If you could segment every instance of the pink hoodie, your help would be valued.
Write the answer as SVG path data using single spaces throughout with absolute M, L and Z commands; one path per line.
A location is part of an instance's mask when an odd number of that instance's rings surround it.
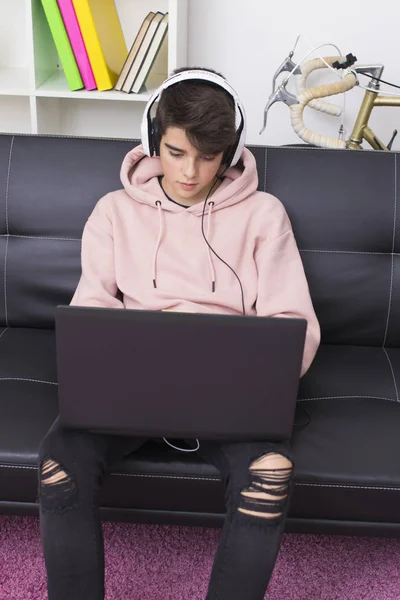
M 211 252 L 202 236 L 201 219 L 204 203 L 184 208 L 168 200 L 164 194 L 157 178 L 162 172 L 160 159 L 145 156 L 139 145 L 126 155 L 121 168 L 121 180 L 125 189 L 109 193 L 97 203 L 85 226 L 82 239 L 82 275 L 70 304 L 77 305 L 137 309 L 242 314 L 242 299 L 239 283 L 232 271 Z M 232 167 L 225 172 L 224 180 L 207 202 L 204 219 L 204 231 L 214 251 L 235 270 L 243 286 L 246 315 L 293 317 L 305 318 L 308 323 L 301 375 L 307 371 L 316 353 L 320 340 L 320 328 L 314 311 L 304 270 L 288 216 L 282 203 L 270 194 L 257 191 L 258 179 L 255 158 L 246 148 L 242 155 L 244 171 Z

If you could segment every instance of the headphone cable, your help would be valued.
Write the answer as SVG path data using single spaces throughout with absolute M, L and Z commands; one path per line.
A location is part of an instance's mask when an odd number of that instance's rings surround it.
M 221 175 L 217 176 L 216 180 L 211 187 L 208 193 L 204 202 L 202 214 L 201 223 L 202 234 L 204 239 L 206 243 L 209 248 L 218 259 L 230 269 L 235 276 L 239 284 L 241 292 L 241 296 L 242 308 L 243 315 L 246 315 L 245 309 L 244 294 L 242 283 L 239 277 L 233 268 L 223 259 L 222 259 L 212 247 L 207 238 L 204 231 L 204 222 L 205 208 L 208 200 L 218 180 L 222 181 L 222 177 L 225 172 L 229 167 L 226 167 Z

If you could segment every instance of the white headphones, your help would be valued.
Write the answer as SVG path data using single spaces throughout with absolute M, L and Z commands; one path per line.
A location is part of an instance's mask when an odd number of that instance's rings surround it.
M 238 161 L 244 149 L 246 136 L 246 120 L 244 108 L 236 92 L 227 82 L 223 77 L 208 71 L 197 69 L 193 69 L 181 72 L 166 79 L 156 91 L 152 95 L 147 103 L 143 114 L 141 126 L 141 139 L 144 152 L 148 157 L 157 156 L 159 152 L 159 139 L 156 119 L 151 117 L 151 108 L 165 89 L 179 82 L 187 80 L 204 80 L 215 84 L 221 87 L 231 95 L 235 103 L 237 139 L 232 148 L 226 161 L 227 166 L 234 166 Z

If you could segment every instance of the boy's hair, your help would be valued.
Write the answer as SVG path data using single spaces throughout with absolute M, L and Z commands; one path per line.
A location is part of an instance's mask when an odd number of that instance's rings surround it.
M 156 119 L 160 141 L 168 127 L 177 127 L 185 130 L 190 143 L 202 153 L 215 155 L 224 152 L 224 156 L 228 155 L 229 150 L 236 140 L 236 113 L 234 100 L 227 91 L 216 84 L 201 80 L 187 80 L 176 83 L 162 91 L 156 113 Z M 213 69 L 198 67 L 185 67 L 174 70 L 171 76 L 192 69 L 200 69 L 224 77 Z

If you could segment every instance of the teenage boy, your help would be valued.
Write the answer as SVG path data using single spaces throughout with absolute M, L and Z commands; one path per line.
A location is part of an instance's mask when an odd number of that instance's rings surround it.
M 152 310 L 167 310 L 305 318 L 308 323 L 301 374 L 308 370 L 320 343 L 320 330 L 309 293 L 306 277 L 288 216 L 280 200 L 259 190 L 255 157 L 244 147 L 245 115 L 240 100 L 223 77 L 211 70 L 197 68 L 176 70 L 155 95 L 159 100 L 155 120 L 150 118 L 151 99 L 145 111 L 142 128 L 142 144 L 128 153 L 120 169 L 123 189 L 106 195 L 97 203 L 85 227 L 82 242 L 82 276 L 71 303 L 75 305 Z M 104 598 L 104 548 L 97 496 L 104 477 L 114 461 L 137 449 L 145 440 L 131 437 L 63 429 L 57 419 L 41 443 L 39 462 L 39 489 L 41 534 L 48 579 L 49 600 L 99 600 Z M 264 441 L 243 443 L 200 441 L 199 455 L 216 466 L 226 486 L 226 516 L 210 579 L 207 600 L 262 600 L 275 564 L 286 519 L 292 485 L 293 462 L 288 439 L 278 442 Z M 176 354 L 176 370 L 179 377 L 180 355 L 186 348 L 170 348 Z M 136 387 L 132 364 L 132 392 Z M 139 600 L 133 588 L 130 598 Z

